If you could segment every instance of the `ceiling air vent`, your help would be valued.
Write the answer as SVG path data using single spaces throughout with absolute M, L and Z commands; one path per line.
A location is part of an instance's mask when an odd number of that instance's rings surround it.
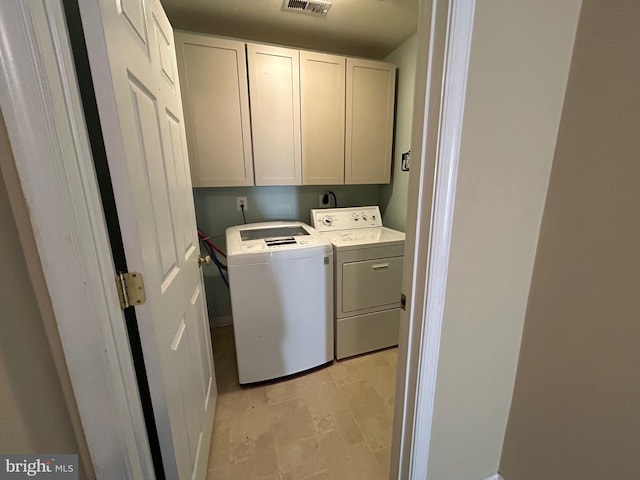
M 283 10 L 294 11 L 316 15 L 325 16 L 332 4 L 331 2 L 318 0 L 309 1 L 303 0 L 284 0 Z

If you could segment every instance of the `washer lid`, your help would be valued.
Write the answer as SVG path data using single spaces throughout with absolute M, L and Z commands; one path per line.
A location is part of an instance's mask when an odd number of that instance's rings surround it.
M 267 243 L 277 241 L 290 239 L 293 243 L 297 243 L 295 237 L 307 236 L 311 235 L 302 225 L 284 225 L 282 226 L 264 226 L 253 228 L 239 229 L 240 237 L 243 243 L 255 240 L 263 240 Z
M 265 222 L 259 223 L 240 225 L 229 227 L 226 231 L 227 263 L 233 265 L 300 258 L 331 253 L 331 247 L 328 241 L 313 228 L 301 222 Z

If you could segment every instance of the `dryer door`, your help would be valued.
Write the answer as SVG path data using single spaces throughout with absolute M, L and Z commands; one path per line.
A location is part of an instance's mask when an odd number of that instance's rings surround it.
M 400 302 L 403 261 L 403 256 L 382 258 L 345 263 L 342 266 L 343 287 L 342 292 L 342 313 L 356 312 L 367 309 L 385 307 L 392 308 L 398 306 Z

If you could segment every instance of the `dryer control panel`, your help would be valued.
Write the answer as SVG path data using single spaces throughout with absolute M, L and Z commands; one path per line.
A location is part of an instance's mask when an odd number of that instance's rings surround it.
M 366 206 L 362 207 L 333 208 L 325 209 L 311 209 L 311 218 L 312 226 L 320 232 L 324 232 L 349 229 L 378 227 L 382 227 L 382 220 L 378 206 Z

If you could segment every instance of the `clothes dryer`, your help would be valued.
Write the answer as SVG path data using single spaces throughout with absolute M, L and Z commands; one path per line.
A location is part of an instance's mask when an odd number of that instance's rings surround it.
M 332 245 L 334 253 L 334 311 L 335 333 L 335 358 L 339 360 L 348 357 L 396 345 L 398 338 L 405 234 L 383 226 L 378 205 L 362 207 L 315 209 L 311 210 L 311 223 Z

